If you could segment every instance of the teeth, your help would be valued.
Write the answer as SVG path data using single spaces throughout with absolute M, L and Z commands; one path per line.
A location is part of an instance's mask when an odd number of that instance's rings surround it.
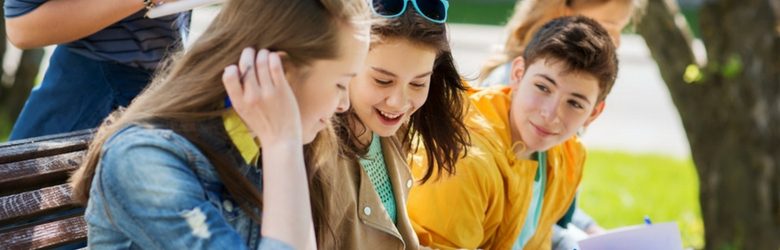
M 380 110 L 379 109 L 380 114 L 381 114 L 386 117 L 392 119 L 398 118 L 398 117 L 402 115 L 402 113 L 400 114 L 392 114 L 384 112 Z

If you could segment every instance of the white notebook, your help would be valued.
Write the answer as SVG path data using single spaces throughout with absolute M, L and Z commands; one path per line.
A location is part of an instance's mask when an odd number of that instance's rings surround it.
M 600 235 L 595 236 L 584 239 L 578 242 L 581 250 L 676 250 L 682 250 L 682 241 L 678 227 L 675 222 L 668 222 L 649 225 L 641 225 L 617 228 Z
M 161 5 L 151 9 L 147 13 L 148 18 L 155 18 L 169 15 L 181 12 L 190 10 L 197 7 L 220 3 L 227 1 L 225 0 L 177 0 L 173 1 L 166 2 Z

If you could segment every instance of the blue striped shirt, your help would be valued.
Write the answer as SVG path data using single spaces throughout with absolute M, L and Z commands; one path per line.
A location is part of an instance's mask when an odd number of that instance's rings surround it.
M 187 36 L 191 12 L 151 19 L 144 17 L 146 10 L 141 10 L 91 35 L 63 45 L 68 47 L 72 52 L 100 61 L 108 61 L 139 68 L 153 70 L 167 53 L 180 48 L 182 43 L 182 38 Z M 21 16 L 30 12 L 48 0 L 6 0 L 4 4 L 5 18 L 11 18 Z

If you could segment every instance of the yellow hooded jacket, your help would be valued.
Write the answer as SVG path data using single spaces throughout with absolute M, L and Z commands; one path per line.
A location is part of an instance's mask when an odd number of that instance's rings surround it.
M 416 185 L 411 189 L 408 200 L 408 212 L 421 245 L 442 249 L 464 248 L 471 249 L 510 249 L 517 239 L 524 223 L 532 196 L 532 187 L 538 164 L 535 160 L 517 159 L 513 153 L 509 120 L 511 89 L 503 86 L 484 89 L 472 89 L 468 92 L 470 103 L 465 120 L 471 139 L 468 155 L 457 162 L 455 174 L 451 176 L 434 174 L 428 182 Z M 525 247 L 527 249 L 550 249 L 552 227 L 566 212 L 573 200 L 580 182 L 586 151 L 576 136 L 548 150 L 547 179 L 538 229 Z M 425 172 L 427 161 L 424 149 L 417 149 L 410 157 L 410 167 L 415 178 L 419 180 Z

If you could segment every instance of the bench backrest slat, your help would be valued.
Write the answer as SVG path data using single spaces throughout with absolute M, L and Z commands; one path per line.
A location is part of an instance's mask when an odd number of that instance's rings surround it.
M 63 134 L 27 139 L 0 144 L 0 163 L 4 163 L 20 161 L 72 152 L 86 149 L 89 143 L 94 136 L 94 130 L 83 130 L 79 131 Z
M 0 164 L 0 196 L 9 194 L 22 192 L 45 186 L 49 186 L 66 182 L 70 172 L 78 168 L 82 161 L 86 151 L 77 151 L 74 152 L 40 158 L 31 159 L 22 161 Z
M 14 230 L 0 234 L 0 248 L 15 249 L 34 249 L 54 247 L 75 242 L 85 241 L 87 236 L 86 222 L 84 221 L 83 216 L 79 216 L 66 219 L 28 227 Z
M 51 212 L 55 210 L 61 210 L 77 206 L 70 197 L 71 193 L 71 188 L 66 184 L 59 185 L 7 196 L 0 197 L 0 224 L 7 224 L 12 223 Z

